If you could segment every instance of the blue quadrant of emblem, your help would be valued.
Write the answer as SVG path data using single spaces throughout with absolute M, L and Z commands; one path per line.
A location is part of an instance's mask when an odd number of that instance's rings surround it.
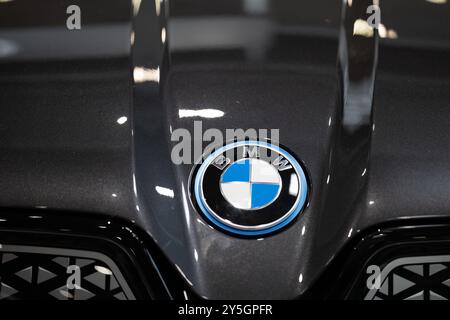
M 254 208 L 262 207 L 272 202 L 277 196 L 279 191 L 280 185 L 278 184 L 266 184 L 252 183 L 251 190 L 251 207 Z
M 224 173 L 221 180 L 222 183 L 233 182 L 249 182 L 250 180 L 250 160 L 248 159 L 244 159 L 246 160 L 241 160 L 236 162 L 229 167 Z

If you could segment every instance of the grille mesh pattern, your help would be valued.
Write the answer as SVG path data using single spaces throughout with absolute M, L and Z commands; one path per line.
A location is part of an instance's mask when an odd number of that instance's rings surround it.
M 134 296 L 115 263 L 105 255 L 96 252 L 50 248 L 2 245 L 0 249 L 0 300 L 35 299 L 82 300 L 98 299 L 107 300 L 133 300 Z
M 365 297 L 366 300 L 450 300 L 450 256 L 423 256 L 421 257 L 412 257 L 396 259 L 384 267 L 380 275 L 380 286 L 369 291 Z

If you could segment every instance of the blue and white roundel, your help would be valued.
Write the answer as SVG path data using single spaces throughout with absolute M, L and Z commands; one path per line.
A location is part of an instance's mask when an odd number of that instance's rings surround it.
M 297 160 L 285 150 L 276 145 L 261 141 L 242 141 L 230 143 L 218 149 L 208 156 L 198 169 L 193 180 L 193 191 L 199 212 L 214 226 L 222 230 L 235 234 L 247 236 L 260 236 L 274 232 L 292 223 L 305 206 L 307 198 L 308 188 L 305 172 Z
M 281 178 L 274 166 L 264 160 L 256 159 L 241 159 L 230 166 L 226 169 L 221 178 L 220 188 L 222 193 L 226 200 L 232 204 L 236 208 L 247 210 L 256 210 L 267 206 L 273 202 L 278 196 L 280 192 L 282 184 Z

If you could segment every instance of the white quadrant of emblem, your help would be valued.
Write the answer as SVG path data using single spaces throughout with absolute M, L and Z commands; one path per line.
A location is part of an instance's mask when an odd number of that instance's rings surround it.
M 274 202 L 278 197 L 280 193 L 282 185 L 282 180 L 276 168 L 266 161 L 259 159 L 242 159 L 230 165 L 224 172 L 221 178 L 220 189 L 222 194 L 227 201 L 236 208 L 246 210 L 255 210 L 263 208 Z

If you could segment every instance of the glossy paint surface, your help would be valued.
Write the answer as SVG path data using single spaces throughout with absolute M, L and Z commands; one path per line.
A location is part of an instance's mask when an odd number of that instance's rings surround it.
M 341 2 L 329 0 L 313 1 L 170 1 L 170 9 L 165 1 L 75 1 L 82 8 L 82 30 L 68 31 L 65 26 L 67 1 L 40 1 L 13 0 L 0 5 L 0 206 L 66 210 L 122 217 L 152 237 L 195 293 L 204 298 L 267 298 L 278 299 L 299 297 L 310 289 L 341 249 L 359 232 L 383 222 L 403 219 L 447 216 L 450 211 L 450 108 L 450 52 L 449 4 L 400 0 L 380 3 L 385 36 L 369 36 L 357 28 L 356 19 L 367 19 L 366 9 L 372 2 L 366 1 Z M 288 229 L 271 236 L 255 239 L 233 237 L 211 227 L 197 212 L 192 202 L 190 176 L 194 165 L 174 165 L 171 160 L 171 133 L 182 127 L 194 135 L 194 121 L 202 120 L 202 129 L 216 128 L 222 131 L 231 128 L 280 129 L 279 141 L 302 161 L 311 180 L 311 191 L 307 209 Z M 214 110 L 214 118 L 206 110 Z

